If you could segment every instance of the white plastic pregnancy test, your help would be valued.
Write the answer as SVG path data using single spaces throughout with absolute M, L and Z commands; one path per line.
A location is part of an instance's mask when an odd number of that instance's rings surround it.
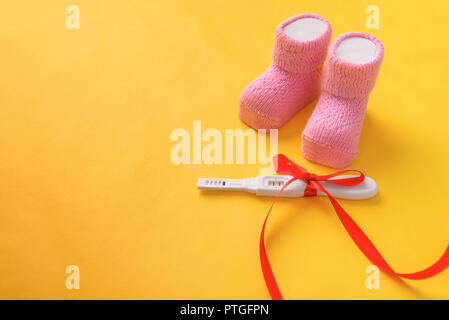
M 199 178 L 197 184 L 198 189 L 219 190 L 244 191 L 254 193 L 258 196 L 276 196 L 283 185 L 293 177 L 288 175 L 260 175 L 254 178 L 240 179 L 217 179 Z M 327 182 L 319 182 L 331 195 L 337 198 L 348 199 L 365 199 L 373 197 L 377 192 L 378 188 L 376 183 L 372 178 L 366 177 L 363 182 L 354 186 L 342 186 Z M 288 185 L 280 195 L 282 197 L 303 197 L 306 186 L 306 184 L 303 180 L 297 179 Z M 355 175 L 342 175 L 329 179 L 334 180 L 345 178 L 356 177 Z M 322 191 L 317 191 L 317 195 L 326 195 Z

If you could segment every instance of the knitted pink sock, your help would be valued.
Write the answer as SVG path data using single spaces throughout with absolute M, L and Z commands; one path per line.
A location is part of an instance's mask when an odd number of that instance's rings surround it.
M 275 36 L 272 63 L 264 73 L 249 84 L 241 93 L 238 113 L 241 120 L 255 129 L 272 129 L 280 127 L 298 111 L 317 97 L 320 93 L 322 68 L 326 55 L 331 36 L 331 27 L 327 20 L 315 14 L 307 13 L 292 17 L 281 23 L 276 29 Z
M 350 32 L 341 35 L 335 39 L 330 47 L 323 76 L 323 90 L 319 100 L 302 134 L 302 151 L 304 156 L 311 161 L 336 168 L 340 168 L 349 165 L 358 153 L 357 147 L 361 131 L 369 95 L 375 84 L 382 60 L 384 52 L 381 42 L 373 36 L 362 32 Z M 361 56 L 362 51 L 371 51 L 371 56 L 365 62 Z M 362 43 L 364 48 L 360 51 Z M 346 50 L 346 54 L 341 53 Z

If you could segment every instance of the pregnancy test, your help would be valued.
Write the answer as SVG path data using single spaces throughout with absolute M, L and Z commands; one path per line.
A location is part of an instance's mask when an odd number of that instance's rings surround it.
M 276 196 L 285 183 L 292 179 L 292 176 L 286 175 L 260 175 L 256 177 L 243 179 L 221 179 L 199 178 L 197 184 L 198 189 L 232 191 L 243 191 L 255 194 L 258 196 Z M 376 182 L 371 178 L 365 177 L 364 181 L 357 185 L 353 186 L 343 186 L 327 182 L 319 182 L 333 197 L 344 199 L 365 199 L 370 198 L 376 195 L 378 188 Z M 283 191 L 280 196 L 283 197 L 303 197 L 306 188 L 306 184 L 302 179 L 297 179 L 290 183 Z M 358 177 L 355 175 L 340 175 L 329 180 L 336 180 L 345 178 Z M 326 194 L 318 190 L 316 194 L 322 196 Z

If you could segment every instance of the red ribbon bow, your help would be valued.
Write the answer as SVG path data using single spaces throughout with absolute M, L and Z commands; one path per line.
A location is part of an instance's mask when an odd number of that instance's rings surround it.
M 397 273 L 391 268 L 376 248 L 366 235 L 348 214 L 344 210 L 337 201 L 318 181 L 324 181 L 335 184 L 346 186 L 353 186 L 363 182 L 365 177 L 362 172 L 355 170 L 347 170 L 341 171 L 325 176 L 321 176 L 310 173 L 303 168 L 292 161 L 282 154 L 279 154 L 273 157 L 275 169 L 277 173 L 289 175 L 294 177 L 283 185 L 270 207 L 264 221 L 260 236 L 260 258 L 262 270 L 267 288 L 273 300 L 282 300 L 283 298 L 276 281 L 267 256 L 265 248 L 264 237 L 267 220 L 274 205 L 282 192 L 289 184 L 298 179 L 302 179 L 306 182 L 307 186 L 304 192 L 304 196 L 316 196 L 318 189 L 327 195 L 338 217 L 351 238 L 368 259 L 380 269 L 386 273 L 408 279 L 417 280 L 429 278 L 439 273 L 448 267 L 449 263 L 449 246 L 437 262 L 426 269 L 412 273 Z M 332 178 L 348 172 L 357 172 L 360 176 L 335 180 L 329 180 Z

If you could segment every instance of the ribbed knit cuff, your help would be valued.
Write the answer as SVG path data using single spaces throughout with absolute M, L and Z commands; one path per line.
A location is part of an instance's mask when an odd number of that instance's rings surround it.
M 273 63 L 280 68 L 293 73 L 307 73 L 314 70 L 324 63 L 323 62 L 326 58 L 328 46 L 331 38 L 331 27 L 328 21 L 321 16 L 311 13 L 305 13 L 290 18 L 281 23 L 276 29 L 273 53 Z M 315 39 L 306 41 L 302 41 L 296 40 L 285 34 L 284 29 L 285 26 L 301 18 L 314 18 L 323 22 L 327 25 L 325 32 Z
M 359 97 L 368 95 L 374 87 L 381 64 L 384 54 L 384 49 L 382 44 L 378 39 L 371 35 L 363 32 L 349 32 L 341 35 L 335 39 L 330 47 L 323 75 L 323 90 L 338 96 L 349 98 Z M 338 47 L 343 40 L 352 37 L 360 37 L 365 38 L 373 42 L 376 47 L 376 53 L 374 59 L 366 63 L 358 64 L 345 61 L 336 56 L 336 52 Z

